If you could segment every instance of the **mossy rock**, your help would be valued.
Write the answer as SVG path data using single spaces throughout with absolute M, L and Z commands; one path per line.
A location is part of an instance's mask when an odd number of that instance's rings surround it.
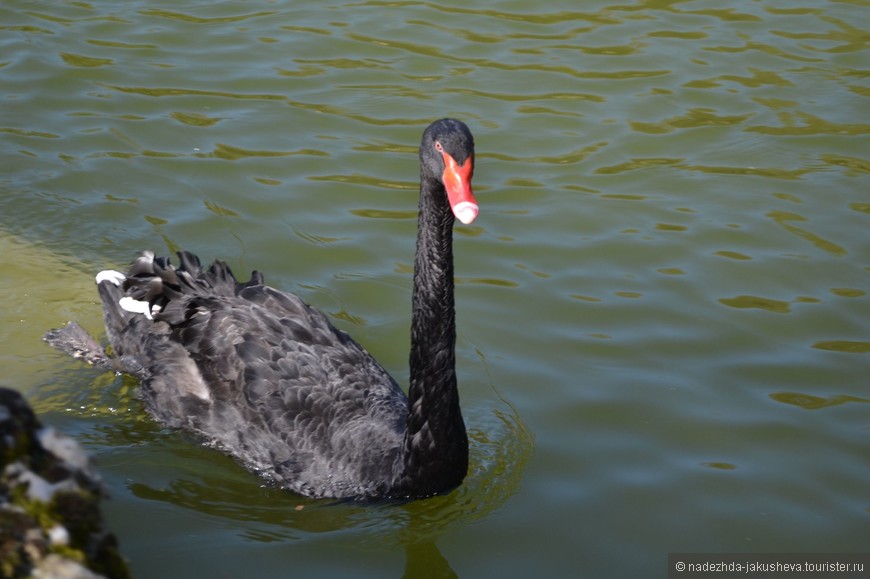
M 116 538 L 106 527 L 99 505 L 106 494 L 100 479 L 83 450 L 75 441 L 41 424 L 20 393 L 0 387 L 0 577 L 57 577 L 126 579 L 130 577 L 129 568 L 120 554 Z

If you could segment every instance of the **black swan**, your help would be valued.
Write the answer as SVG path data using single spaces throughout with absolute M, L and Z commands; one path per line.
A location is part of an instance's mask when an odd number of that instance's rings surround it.
M 415 499 L 449 491 L 462 483 L 468 468 L 468 440 L 460 409 L 455 368 L 455 329 L 452 236 L 454 217 L 468 225 L 479 211 L 471 187 L 474 157 L 473 137 L 464 122 L 443 118 L 425 129 L 420 148 L 421 171 L 417 242 L 413 282 L 409 391 L 408 396 L 364 348 L 293 294 L 283 293 L 264 284 L 263 276 L 255 270 L 248 282 L 238 282 L 224 261 L 216 261 L 205 271 L 194 254 L 179 251 L 180 266 L 144 251 L 126 273 L 102 271 L 96 279 L 103 306 L 111 356 L 75 322 L 45 335 L 48 344 L 89 362 L 140 378 L 145 406 L 159 422 L 198 434 L 274 484 L 307 496 L 365 500 L 386 498 Z

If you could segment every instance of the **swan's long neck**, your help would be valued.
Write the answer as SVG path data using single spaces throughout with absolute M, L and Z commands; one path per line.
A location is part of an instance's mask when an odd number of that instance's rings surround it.
M 455 367 L 455 330 L 452 231 L 454 220 L 442 183 L 423 177 L 421 185 L 412 305 L 409 404 L 409 414 L 404 448 L 405 480 L 421 494 L 429 495 L 458 486 L 468 470 L 468 441 L 460 410 Z

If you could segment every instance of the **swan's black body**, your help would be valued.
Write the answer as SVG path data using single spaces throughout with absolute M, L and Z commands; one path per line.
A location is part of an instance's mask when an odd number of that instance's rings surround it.
M 330 324 L 326 316 L 294 296 L 266 286 L 257 271 L 248 282 L 239 283 L 224 262 L 216 261 L 205 271 L 195 255 L 180 251 L 178 268 L 146 251 L 137 259 L 126 275 L 97 276 L 107 332 L 114 356 L 110 359 L 75 323 L 45 335 L 49 343 L 74 355 L 140 377 L 146 407 L 161 422 L 199 434 L 275 484 L 308 496 L 362 499 L 377 498 L 420 498 L 449 490 L 460 484 L 467 472 L 468 442 L 459 404 L 455 367 L 455 337 L 452 240 L 454 179 L 464 178 L 474 215 L 456 215 L 469 222 L 477 213 L 470 187 L 474 140 L 464 123 L 447 119 L 432 124 L 425 132 L 421 146 L 421 188 L 413 291 L 409 391 L 408 396 L 362 346 Z M 131 304 L 145 309 L 135 314 Z

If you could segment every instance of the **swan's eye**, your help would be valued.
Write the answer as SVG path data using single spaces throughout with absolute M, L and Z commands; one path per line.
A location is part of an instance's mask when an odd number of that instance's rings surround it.
M 441 153 L 444 153 L 444 150 L 440 142 L 439 141 L 435 141 L 434 146 L 437 151 Z

